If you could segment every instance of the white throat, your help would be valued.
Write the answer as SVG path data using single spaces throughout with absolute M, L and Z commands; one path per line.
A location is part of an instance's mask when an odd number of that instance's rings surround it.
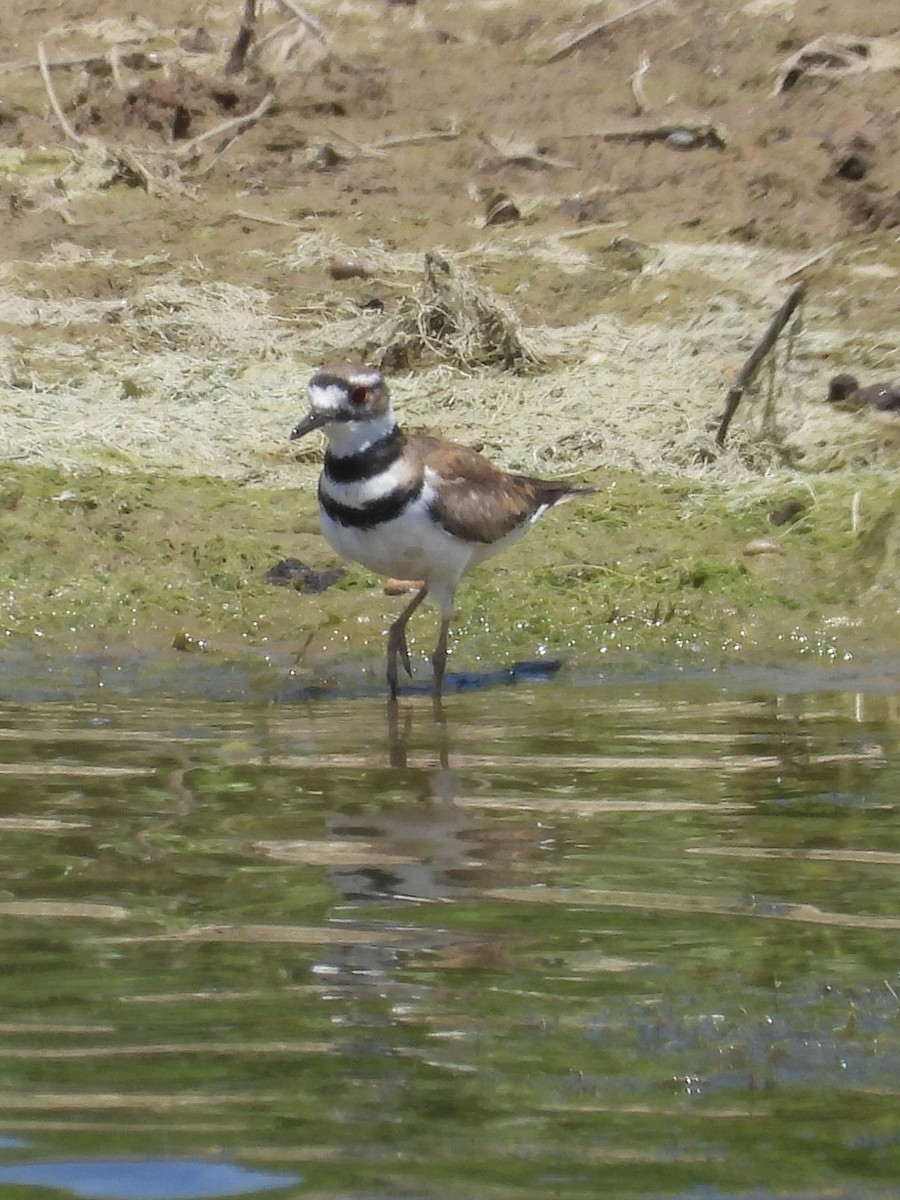
M 387 412 L 377 417 L 359 421 L 332 422 L 324 427 L 332 454 L 338 457 L 345 457 L 363 452 L 390 433 L 396 425 L 396 419 L 390 407 Z

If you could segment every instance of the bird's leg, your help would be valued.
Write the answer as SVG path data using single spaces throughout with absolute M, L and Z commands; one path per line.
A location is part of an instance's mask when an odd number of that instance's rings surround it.
M 425 598 L 429 590 L 426 583 L 416 594 L 411 601 L 389 628 L 387 643 L 387 680 L 391 699 L 396 699 L 398 687 L 398 678 L 397 659 L 399 655 L 405 669 L 410 676 L 412 675 L 406 636 L 406 623 Z
M 442 619 L 438 641 L 432 656 L 433 674 L 433 696 L 436 704 L 440 704 L 444 676 L 446 665 L 448 636 L 450 621 L 449 615 Z

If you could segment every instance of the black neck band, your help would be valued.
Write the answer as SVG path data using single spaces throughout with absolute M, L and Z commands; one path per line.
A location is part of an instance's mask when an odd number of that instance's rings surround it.
M 333 454 L 330 449 L 326 452 L 324 463 L 324 472 L 332 482 L 342 484 L 359 482 L 377 475 L 391 467 L 402 453 L 404 437 L 396 424 L 388 433 L 361 451 L 350 455 L 340 456 Z

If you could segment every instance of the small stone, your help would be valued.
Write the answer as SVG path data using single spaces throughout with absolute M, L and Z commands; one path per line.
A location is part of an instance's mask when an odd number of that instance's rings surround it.
M 339 151 L 332 143 L 327 142 L 313 147 L 307 151 L 306 160 L 313 169 L 324 171 L 331 171 L 346 161 L 346 156 Z
M 760 538 L 752 540 L 745 545 L 742 551 L 743 556 L 752 557 L 761 555 L 772 554 L 783 555 L 784 551 L 778 542 L 771 539 Z
M 336 280 L 345 280 L 353 278 L 368 278 L 375 274 L 375 265 L 371 260 L 363 256 L 355 255 L 337 255 L 331 259 L 328 269 L 331 277 Z
M 697 133 L 683 129 L 675 129 L 666 136 L 665 140 L 665 144 L 674 149 L 684 150 L 693 148 L 699 144 L 702 139 Z

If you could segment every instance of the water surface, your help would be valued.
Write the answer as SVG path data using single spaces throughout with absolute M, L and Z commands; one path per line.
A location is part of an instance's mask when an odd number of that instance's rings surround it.
M 228 681 L 228 701 L 121 688 L 13 689 L 0 707 L 0 1197 L 253 1195 L 337 1197 L 884 1197 L 900 1190 L 900 840 L 897 687 L 884 665 L 861 672 L 572 675 L 450 696 L 441 724 L 424 696 L 407 697 L 390 723 L 382 695 L 267 701 Z

